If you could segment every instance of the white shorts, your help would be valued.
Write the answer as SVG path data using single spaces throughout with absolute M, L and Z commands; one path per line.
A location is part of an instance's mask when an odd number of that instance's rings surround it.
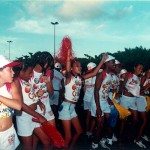
M 120 105 L 126 108 L 127 109 L 137 110 L 136 99 L 136 97 L 130 97 L 123 95 L 122 96 L 120 99 Z
M 84 101 L 84 110 L 88 110 L 91 111 L 91 102 Z
M 102 113 L 102 116 L 104 116 L 104 113 L 110 113 L 111 111 L 110 106 L 107 101 L 108 100 L 100 100 L 100 105 Z M 91 106 L 91 116 L 96 117 L 96 104 L 94 101 Z
M 8 130 L 0 132 L 0 150 L 15 150 L 18 146 L 20 142 L 19 142 L 15 129 L 13 125 L 12 125 Z
M 22 112 L 22 115 L 20 116 L 16 116 L 17 130 L 18 135 L 21 136 L 31 136 L 33 132 L 34 128 L 35 128 L 37 123 L 32 121 L 33 116 L 30 115 L 26 113 Z
M 146 103 L 146 98 L 143 96 L 139 96 L 141 97 L 137 97 L 136 100 L 137 110 L 140 112 L 145 112 L 146 111 L 147 101 Z
M 74 104 L 67 102 L 64 101 L 59 107 L 58 109 L 59 117 L 60 120 L 70 120 L 75 117 L 77 117 L 77 115 L 75 109 L 75 104 Z
M 59 103 L 59 91 L 54 91 L 54 92 L 50 99 L 50 105 L 58 105 Z

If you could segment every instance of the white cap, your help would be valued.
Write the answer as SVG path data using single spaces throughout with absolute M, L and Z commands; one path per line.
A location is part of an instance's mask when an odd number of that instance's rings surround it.
M 12 62 L 8 59 L 2 55 L 0 55 L 0 68 L 11 67 L 19 65 L 23 64 L 20 62 Z
M 125 69 L 123 69 L 121 70 L 119 75 L 121 76 L 122 74 L 127 73 L 127 70 Z
M 116 60 L 114 59 L 116 58 L 110 55 L 108 55 L 108 57 L 105 61 L 105 63 L 112 60 Z
M 57 64 L 56 62 L 54 66 L 56 67 L 54 68 L 57 68 L 61 69 L 61 64 L 57 62 Z
M 118 60 L 115 59 L 115 63 L 116 65 L 121 64 Z
M 90 70 L 96 67 L 96 64 L 92 62 L 90 62 L 89 64 L 88 62 L 87 69 Z

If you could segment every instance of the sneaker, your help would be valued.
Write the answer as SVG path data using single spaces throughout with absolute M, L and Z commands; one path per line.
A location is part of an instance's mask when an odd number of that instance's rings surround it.
M 98 148 L 98 144 L 97 144 L 93 142 L 92 143 L 92 149 L 97 149 Z
M 112 145 L 112 139 L 107 138 L 106 140 L 108 145 Z
M 113 142 L 117 142 L 118 140 L 114 134 L 113 133 L 112 140 Z
M 86 134 L 88 138 L 92 138 L 93 134 L 92 133 L 87 131 Z
M 148 142 L 150 142 L 150 140 L 148 136 L 145 135 L 140 137 L 143 137 L 141 138 Z
M 111 150 L 106 144 L 106 139 L 104 138 L 102 138 L 99 143 L 101 146 L 101 147 L 106 149 Z
M 141 142 L 143 141 L 135 141 L 135 144 L 142 148 L 146 148 L 146 146 Z

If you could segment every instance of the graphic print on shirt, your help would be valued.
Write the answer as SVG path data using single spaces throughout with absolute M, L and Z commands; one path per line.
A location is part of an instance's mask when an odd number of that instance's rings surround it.
M 125 86 L 128 91 L 129 92 L 135 96 L 139 96 L 140 94 L 140 82 L 139 78 L 135 75 L 130 73 L 128 80 L 126 84 L 126 86 Z
M 108 98 L 108 94 L 110 90 L 112 82 L 111 83 L 112 78 L 111 80 L 111 75 L 106 73 L 106 72 L 103 71 L 102 73 L 103 77 L 103 81 L 100 89 L 100 98 L 105 99 L 106 99 Z
M 27 93 L 25 94 L 29 96 L 27 97 L 33 102 L 37 101 L 38 99 L 38 97 L 36 93 L 35 92 L 34 87 L 36 90 L 36 87 L 35 86 L 31 87 L 33 86 L 29 83 L 23 80 L 20 80 L 20 82 L 22 86 L 22 90 L 24 90 L 23 93 Z
M 82 84 L 80 80 L 75 80 L 75 84 L 73 85 L 72 86 L 72 91 L 73 89 L 72 94 L 73 98 L 74 96 L 73 101 L 77 101 L 79 97 L 80 93 L 81 85 Z
M 13 116 L 14 112 L 15 111 L 11 108 L 10 108 L 1 102 L 0 103 L 0 118 L 7 118 L 11 116 Z M 11 96 L 10 89 L 9 91 L 7 85 L 4 85 L 4 86 L 0 88 L 0 95 L 8 98 L 12 98 L 12 94 Z
M 112 82 L 111 89 L 115 89 L 118 90 L 119 88 L 119 83 L 120 85 L 119 78 L 117 75 L 113 74 L 111 74 L 112 80 Z

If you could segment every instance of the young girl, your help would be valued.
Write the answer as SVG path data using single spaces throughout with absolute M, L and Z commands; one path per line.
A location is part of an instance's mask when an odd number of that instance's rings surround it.
M 22 100 L 21 102 L 22 97 L 21 96 L 18 92 L 16 85 L 13 81 L 14 71 L 13 73 L 12 67 L 21 64 L 17 62 L 12 62 L 4 57 L 5 56 L 0 55 L 0 149 L 5 150 L 15 150 L 19 144 L 19 141 L 15 130 L 12 122 L 13 110 L 13 109 L 20 110 L 21 110 L 22 104 Z
M 30 79 L 33 71 L 34 63 L 31 58 L 28 58 L 23 60 L 22 59 L 23 65 L 19 72 L 17 68 L 18 78 L 14 79 L 18 86 L 18 92 L 19 90 L 21 94 L 22 92 L 23 98 L 23 104 L 22 109 L 16 117 L 17 128 L 18 134 L 21 138 L 23 143 L 23 149 L 26 150 L 33 149 L 33 131 L 35 135 L 36 134 L 43 144 L 45 150 L 50 148 L 49 147 L 50 141 L 41 128 L 39 128 L 36 130 L 33 129 L 35 128 L 37 123 L 33 122 L 32 119 L 34 117 L 39 119 L 40 123 L 43 123 L 47 121 L 44 117 L 35 111 L 38 105 L 40 104 L 38 100 L 39 99 L 38 96 L 41 96 L 37 94 L 39 93 L 35 93 L 34 87 L 28 82 Z M 44 104 L 39 105 L 41 106 Z M 43 109 L 42 107 L 40 108 Z M 15 71 L 15 68 L 14 69 Z
M 70 57 L 71 52 L 69 48 L 67 55 L 66 64 L 66 72 L 65 91 L 65 98 L 62 104 L 60 105 L 59 110 L 59 119 L 63 120 L 62 121 L 63 126 L 65 134 L 65 138 L 66 148 L 74 149 L 73 148 L 73 147 L 82 132 L 83 132 L 77 115 L 75 111 L 75 107 L 78 100 L 79 99 L 80 91 L 82 84 L 82 78 L 86 79 L 96 75 L 105 60 L 107 56 L 105 54 L 102 60 L 99 64 L 97 68 L 92 72 L 88 74 L 81 76 L 78 75 L 81 74 L 81 65 L 79 61 L 75 61 L 74 59 L 71 64 Z M 71 131 L 71 126 L 72 124 L 75 129 L 75 134 L 76 135 L 72 136 Z
M 85 82 L 84 87 L 84 91 L 85 91 L 83 100 L 84 104 L 84 109 L 86 113 L 86 121 L 85 119 L 86 125 L 86 135 L 89 137 L 93 136 L 92 135 L 93 129 L 95 126 L 95 122 L 91 117 L 91 102 L 94 91 L 94 86 L 95 82 L 93 82 L 93 77 L 86 79 Z M 87 73 L 92 72 L 93 70 L 96 66 L 96 64 L 92 62 L 90 62 L 89 64 L 88 62 L 87 69 L 88 67 Z
M 52 79 L 50 76 L 50 69 L 53 69 L 53 58 L 49 52 L 36 52 L 33 56 L 33 61 L 35 64 L 30 82 L 33 86 L 35 90 L 35 92 L 37 92 L 41 95 L 39 98 L 40 101 L 44 104 L 45 110 L 41 110 L 41 109 L 38 105 L 36 111 L 40 114 L 47 119 L 47 120 L 51 125 L 55 126 L 55 118 L 50 105 L 50 100 L 49 96 L 53 94 L 53 90 Z M 34 131 L 40 135 L 39 128 L 40 128 L 40 124 L 38 124 L 34 130 Z M 36 149 L 37 144 L 38 140 L 35 135 L 34 140 L 34 149 Z M 49 146 L 49 143 L 48 144 Z
M 136 103 L 137 97 L 141 96 L 140 95 L 140 81 L 138 76 L 140 75 L 143 69 L 143 66 L 140 64 L 138 64 L 134 66 L 134 73 L 128 73 L 123 81 L 123 82 L 120 83 L 123 84 L 119 87 L 122 88 L 123 92 L 123 94 L 121 98 L 120 99 L 120 105 L 131 111 L 132 115 L 133 118 L 132 123 L 130 127 L 130 132 L 129 130 L 130 134 L 132 131 L 132 136 L 135 136 L 135 125 L 136 125 L 138 120 L 138 116 L 137 109 L 138 109 Z M 122 136 L 124 131 L 125 121 L 127 120 L 121 120 L 121 125 L 120 136 Z M 140 141 L 137 138 L 136 140 L 138 141 L 135 141 L 138 146 Z M 121 91 L 120 89 L 119 91 Z

